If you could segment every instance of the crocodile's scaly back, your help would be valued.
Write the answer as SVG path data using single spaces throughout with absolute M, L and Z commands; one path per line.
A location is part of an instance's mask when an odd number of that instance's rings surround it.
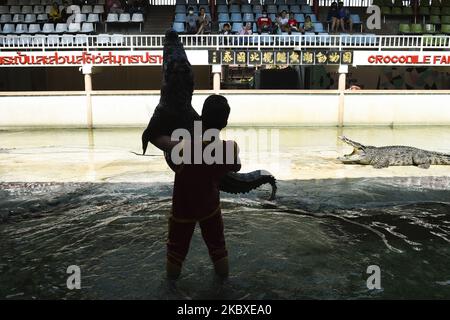
M 430 165 L 450 165 L 450 155 L 433 151 L 429 151 L 413 147 L 405 146 L 383 146 L 381 147 L 365 146 L 357 142 L 351 140 L 345 137 L 340 137 L 341 140 L 353 147 L 353 153 L 337 158 L 347 164 L 356 164 L 371 165 L 376 168 L 385 168 L 391 166 L 405 166 L 414 165 L 426 169 L 430 167 Z

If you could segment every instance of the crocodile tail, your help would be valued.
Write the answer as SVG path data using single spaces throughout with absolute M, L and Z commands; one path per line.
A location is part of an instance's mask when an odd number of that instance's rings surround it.
M 255 189 L 264 184 L 270 184 L 272 187 L 272 193 L 270 199 L 272 200 L 275 196 L 277 188 L 276 183 L 276 179 L 269 172 L 262 170 L 257 170 L 247 173 L 239 173 L 231 172 L 224 176 L 221 181 L 220 186 L 220 190 L 229 193 L 237 194 L 238 193 L 246 193 L 250 191 Z

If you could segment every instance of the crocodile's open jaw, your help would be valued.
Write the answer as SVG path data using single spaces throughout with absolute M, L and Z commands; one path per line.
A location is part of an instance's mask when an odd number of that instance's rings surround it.
M 344 136 L 340 136 L 339 139 L 352 146 L 354 148 L 353 149 L 352 153 L 336 158 L 340 161 L 346 164 L 359 163 L 364 159 L 366 155 L 365 148 L 364 146 L 347 138 Z

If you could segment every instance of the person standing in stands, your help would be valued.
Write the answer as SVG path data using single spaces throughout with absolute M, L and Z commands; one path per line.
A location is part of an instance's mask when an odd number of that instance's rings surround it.
M 200 8 L 200 13 L 198 19 L 198 29 L 197 34 L 201 34 L 210 33 L 211 31 L 211 22 L 210 17 L 206 14 L 204 6 Z
M 194 11 L 192 7 L 189 7 L 188 10 L 188 14 L 186 18 L 186 33 L 189 34 L 196 34 L 197 32 L 197 24 L 198 18 L 195 14 L 194 16 Z
M 257 23 L 258 34 L 265 33 L 272 33 L 273 30 L 272 25 L 272 21 L 269 16 L 268 18 L 267 11 L 264 10 L 262 13 L 262 16 L 258 18 Z
M 334 1 L 331 5 L 328 12 L 327 19 L 328 22 L 331 22 L 331 32 L 336 32 L 338 31 L 339 23 L 339 13 L 338 6 L 337 2 Z
M 345 8 L 343 2 L 339 2 L 338 6 L 339 14 L 338 12 L 339 21 L 341 28 L 343 32 L 346 32 L 346 28 L 345 27 L 347 23 L 349 26 L 349 32 L 352 32 L 353 23 L 350 17 L 350 10 L 347 8 Z

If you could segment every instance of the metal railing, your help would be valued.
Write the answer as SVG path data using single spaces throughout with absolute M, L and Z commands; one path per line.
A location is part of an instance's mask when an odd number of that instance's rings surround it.
M 372 4 L 373 0 L 339 0 L 340 1 L 344 2 L 344 6 L 351 7 L 366 7 L 371 4 Z M 172 5 L 176 5 L 178 1 L 174 0 L 149 0 L 149 4 L 157 6 L 158 5 L 166 5 L 164 6 Z M 330 6 L 332 2 L 337 1 L 339 1 L 337 0 L 319 0 L 319 6 Z M 312 6 L 314 1 L 312 0 L 307 0 L 303 1 L 304 4 L 308 4 Z M 266 1 L 262 0 L 259 2 L 263 5 Z M 246 1 L 240 1 L 243 5 Z M 404 2 L 409 2 L 409 0 L 404 0 Z M 280 4 L 281 2 L 277 3 Z M 250 3 L 250 1 L 247 2 Z M 269 2 L 272 3 L 274 2 Z
M 335 49 L 342 50 L 348 49 L 357 50 L 450 50 L 450 36 L 444 35 L 427 36 L 423 35 L 375 35 L 365 34 L 343 35 L 299 34 L 297 35 L 184 35 L 180 36 L 186 49 L 211 49 L 215 50 L 231 48 L 235 49 L 240 48 L 260 50 L 261 49 L 282 48 L 300 50 L 306 48 Z M 158 50 L 163 48 L 164 35 L 78 35 L 74 36 L 66 34 L 58 36 L 54 35 L 48 37 L 43 35 L 33 36 L 23 36 L 9 35 L 0 37 L 0 51 L 22 50 L 31 51 L 78 50 L 147 50 Z

